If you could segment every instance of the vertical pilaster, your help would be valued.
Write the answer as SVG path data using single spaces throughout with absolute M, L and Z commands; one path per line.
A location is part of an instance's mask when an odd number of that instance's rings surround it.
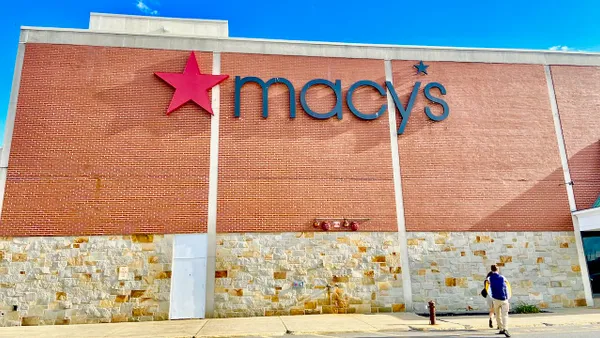
M 220 109 L 220 86 L 216 86 L 211 89 L 212 99 L 212 107 L 214 115 L 211 119 L 210 154 L 209 179 L 208 205 L 207 226 L 207 255 L 206 274 L 207 278 L 206 285 L 206 304 L 205 311 L 207 319 L 213 317 L 214 309 L 215 274 L 216 266 L 216 232 L 217 210 L 218 163 L 219 151 L 219 131 Z M 212 75 L 218 75 L 221 71 L 221 54 L 218 52 L 213 52 L 213 64 Z
M 390 131 L 390 136 L 393 173 L 393 177 L 395 196 L 398 231 L 398 237 L 401 250 L 401 254 L 402 274 L 404 299 L 406 310 L 412 310 L 412 286 L 411 282 L 409 261 L 405 220 L 401 174 L 398 141 L 396 115 L 396 108 L 389 90 L 387 90 L 388 111 Z M 392 67 L 390 60 L 384 60 L 386 80 L 393 84 Z

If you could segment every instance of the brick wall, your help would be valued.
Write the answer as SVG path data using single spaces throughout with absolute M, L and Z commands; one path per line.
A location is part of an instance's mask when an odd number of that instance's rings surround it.
M 241 118 L 234 118 L 234 81 L 227 81 L 222 86 L 221 104 L 218 211 L 217 232 L 274 231 L 311 231 L 314 217 L 351 217 L 372 219 L 360 229 L 367 231 L 397 231 L 388 120 L 387 112 L 377 120 L 361 121 L 351 113 L 343 99 L 343 119 L 316 120 L 303 111 L 298 99 L 302 86 L 311 79 L 322 78 L 332 81 L 341 80 L 344 94 L 356 80 L 369 79 L 383 85 L 385 77 L 383 60 L 369 60 L 262 55 L 222 54 L 222 73 L 243 76 L 257 76 L 266 81 L 273 77 L 284 77 L 293 83 L 296 90 L 296 119 L 289 118 L 289 94 L 286 86 L 279 84 L 272 87 L 269 93 L 269 118 L 262 118 L 262 89 L 254 83 L 243 86 Z M 335 104 L 335 97 L 330 88 L 314 86 L 308 91 L 307 100 L 312 110 L 322 113 L 328 112 Z M 386 100 L 374 90 L 365 88 L 356 92 L 354 101 L 358 109 L 367 114 L 375 113 Z
M 179 51 L 28 44 L 26 49 L 0 234 L 15 236 L 206 232 L 210 126 L 210 115 L 190 103 L 169 116 L 164 116 L 174 90 L 155 76 L 153 72 L 182 72 L 190 51 Z M 383 60 L 369 60 L 223 53 L 221 70 L 232 77 L 221 85 L 221 105 L 217 231 L 222 232 L 311 231 L 314 217 L 370 218 L 360 229 L 364 231 L 397 231 L 387 112 L 375 121 L 358 120 L 347 108 L 345 94 L 352 83 L 365 78 L 383 85 L 385 78 Z M 405 105 L 415 80 L 423 83 L 405 133 L 399 137 L 399 144 L 407 227 L 409 231 L 470 231 L 567 230 L 572 229 L 544 75 L 543 66 L 447 63 L 429 63 L 429 76 L 416 76 L 413 61 L 393 61 L 395 88 Z M 298 99 L 301 87 L 313 78 L 343 81 L 343 119 L 316 120 L 304 112 Z M 243 86 L 241 118 L 234 118 L 234 76 L 283 77 L 291 81 L 296 89 L 296 119 L 289 118 L 288 88 L 278 83 L 269 92 L 269 118 L 262 118 L 261 87 L 251 83 Z M 425 117 L 423 85 L 434 80 L 443 84 L 449 92 L 445 97 L 451 108 L 450 118 L 435 124 Z M 314 86 L 308 93 L 308 103 L 314 111 L 327 112 L 334 106 L 334 95 L 329 88 Z M 364 113 L 375 113 L 386 100 L 372 89 L 358 89 L 353 102 Z M 201 71 L 212 72 L 211 53 L 197 53 Z M 561 78 L 557 73 L 557 95 L 561 101 Z
M 165 113 L 173 92 L 169 86 L 152 74 L 157 71 L 182 72 L 190 52 L 156 50 L 27 44 L 24 60 L 9 167 L 0 235 L 24 236 L 47 235 L 204 232 L 206 228 L 210 125 L 210 115 L 189 104 L 167 117 Z M 200 69 L 212 71 L 212 53 L 197 53 Z
M 393 61 L 395 87 L 405 106 L 415 81 L 422 81 L 422 87 L 435 80 L 445 86 L 447 94 L 444 98 L 450 106 L 450 115 L 445 121 L 434 123 L 427 118 L 423 110 L 426 100 L 421 90 L 404 134 L 399 137 L 399 145 L 407 229 L 413 231 L 519 231 L 568 230 L 572 228 L 566 192 L 557 144 L 543 66 L 436 62 L 429 63 L 428 76 L 417 76 L 411 61 Z M 435 114 L 441 114 L 441 106 L 429 104 Z M 440 96 L 436 89 L 433 95 Z
M 570 170 L 574 190 L 577 209 L 586 209 L 591 207 L 600 193 L 600 121 L 599 117 L 600 109 L 600 67 L 553 66 L 551 67 L 558 107 L 564 135 Z

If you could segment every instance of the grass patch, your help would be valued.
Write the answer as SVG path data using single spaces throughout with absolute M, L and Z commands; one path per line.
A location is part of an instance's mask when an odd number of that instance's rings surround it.
M 540 313 L 540 309 L 535 305 L 529 304 L 522 302 L 521 303 L 517 305 L 514 309 L 514 313 L 519 314 Z

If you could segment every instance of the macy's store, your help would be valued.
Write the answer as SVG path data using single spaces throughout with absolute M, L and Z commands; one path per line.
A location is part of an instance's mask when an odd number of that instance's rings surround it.
M 0 325 L 42 325 L 217 317 L 425 311 L 426 302 L 435 300 L 438 311 L 485 311 L 485 300 L 478 295 L 490 264 L 498 264 L 513 286 L 514 300 L 546 308 L 592 306 L 598 288 L 600 246 L 595 231 L 600 225 L 597 198 L 600 191 L 599 113 L 600 55 L 546 51 L 496 50 L 341 44 L 228 38 L 227 22 L 91 14 L 89 30 L 22 27 L 1 160 L 0 297 Z

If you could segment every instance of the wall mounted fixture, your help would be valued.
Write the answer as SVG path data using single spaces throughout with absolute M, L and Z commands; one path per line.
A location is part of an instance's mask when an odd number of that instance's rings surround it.
M 356 218 L 334 217 L 327 218 L 315 218 L 313 222 L 313 228 L 320 228 L 324 231 L 358 231 L 361 224 L 370 220 L 369 218 Z

